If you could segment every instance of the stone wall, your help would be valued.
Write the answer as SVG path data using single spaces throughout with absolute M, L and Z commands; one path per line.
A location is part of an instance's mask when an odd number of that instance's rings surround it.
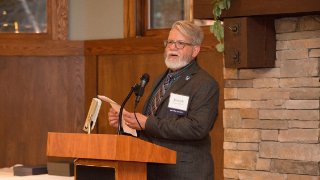
M 223 112 L 224 136 L 224 176 L 225 180 L 233 179 L 260 180 L 319 180 L 320 151 L 319 134 L 319 107 L 320 87 L 319 76 L 320 54 L 320 16 L 305 16 L 279 19 L 275 20 L 277 45 L 276 60 L 276 68 L 250 69 L 224 69 L 225 87 L 224 91 L 225 107 Z

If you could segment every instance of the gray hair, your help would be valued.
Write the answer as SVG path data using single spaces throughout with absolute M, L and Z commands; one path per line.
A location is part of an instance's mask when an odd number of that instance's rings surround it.
M 172 29 L 175 29 L 179 31 L 184 36 L 188 39 L 189 39 L 191 44 L 194 45 L 198 45 L 200 46 L 204 35 L 203 31 L 200 27 L 193 23 L 188 21 L 177 21 L 172 25 Z

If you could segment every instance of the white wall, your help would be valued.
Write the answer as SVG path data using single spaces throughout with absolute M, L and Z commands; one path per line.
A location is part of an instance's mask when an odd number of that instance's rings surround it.
M 69 0 L 69 15 L 68 19 L 69 23 L 69 40 L 83 40 L 106 39 L 124 38 L 123 17 L 123 0 Z

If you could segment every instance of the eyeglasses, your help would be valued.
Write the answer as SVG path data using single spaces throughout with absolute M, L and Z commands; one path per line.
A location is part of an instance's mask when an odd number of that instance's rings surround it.
M 192 44 L 188 43 L 187 43 L 180 41 L 175 42 L 171 40 L 164 40 L 164 46 L 166 47 L 170 46 L 169 47 L 173 45 L 171 44 L 175 44 L 175 47 L 178 49 L 183 49 L 185 46 L 186 45 L 194 46 Z

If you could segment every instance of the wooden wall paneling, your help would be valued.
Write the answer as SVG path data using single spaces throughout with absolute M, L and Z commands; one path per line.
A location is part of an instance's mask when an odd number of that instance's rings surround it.
M 156 53 L 160 53 L 164 51 L 164 47 L 163 42 L 168 36 L 164 36 L 162 37 L 148 37 L 130 38 L 120 39 L 98 40 L 93 40 L 85 41 L 85 55 L 109 55 L 114 54 L 112 55 L 120 54 L 118 55 L 129 54 L 141 54 Z
M 282 1 L 276 0 L 267 1 L 263 0 L 257 0 L 253 1 L 249 0 L 239 0 L 235 1 L 232 1 L 230 9 L 227 11 L 223 12 L 222 17 L 227 18 L 225 17 L 246 16 L 264 15 L 287 14 L 303 13 L 314 12 L 319 12 L 320 10 L 320 1 L 318 0 L 308 0 L 308 2 L 307 3 L 303 1 L 297 0 L 280 0 Z
M 84 85 L 85 91 L 84 118 L 87 118 L 88 111 L 89 111 L 92 100 L 92 99 L 97 97 L 98 93 L 98 89 L 97 64 L 97 56 L 85 56 L 85 66 L 84 64 L 85 70 L 85 81 Z M 98 126 L 99 120 L 98 121 L 97 119 L 94 129 L 90 132 L 93 133 L 98 133 Z M 99 118 L 99 116 L 98 115 L 98 120 Z
M 46 164 L 47 160 L 46 154 L 47 132 L 82 132 L 84 117 L 84 57 L 80 56 L 62 57 L 10 57 L 0 56 L 0 77 L 1 81 L 0 92 L 0 114 L 2 114 L 0 130 L 1 134 L 0 139 L 1 144 L 0 153 L 0 167 L 8 167 L 16 164 L 33 165 Z
M 152 54 L 130 55 L 117 55 L 99 56 L 98 61 L 98 93 L 106 96 L 110 98 L 116 102 L 121 105 L 124 100 L 130 91 L 132 85 L 136 83 L 139 84 L 140 82 L 140 77 L 145 73 L 147 73 L 151 76 L 149 82 L 146 87 L 145 92 L 140 102 L 137 107 L 136 112 L 142 112 L 143 104 L 151 90 L 152 83 L 157 76 L 166 69 L 162 52 L 161 54 Z M 99 115 L 99 133 L 116 134 L 117 129 L 109 126 L 108 121 L 108 117 L 107 113 L 111 107 L 110 105 L 104 102 L 101 107 Z M 134 93 L 127 103 L 125 107 L 126 110 L 133 112 L 134 102 L 135 96 Z
M 0 39 L 0 55 L 3 56 L 73 56 L 84 55 L 84 41 L 62 41 L 40 40 L 26 40 L 20 39 L 18 40 Z
M 136 0 L 124 0 L 124 38 L 132 37 L 136 37 Z
M 268 68 L 274 67 L 275 63 L 276 55 L 276 35 L 274 23 L 276 21 L 270 16 L 261 16 L 259 17 L 252 17 L 230 18 L 226 18 L 223 24 L 227 27 L 235 27 L 239 30 L 235 33 L 227 28 L 225 30 L 225 68 Z
M 49 36 L 49 33 L 0 33 L 0 39 L 25 39 L 29 40 L 34 39 L 45 40 L 43 39 L 50 40 L 51 38 L 51 33 Z
M 209 52 L 200 52 L 198 56 L 198 61 L 199 65 L 213 77 L 219 84 L 220 89 L 219 94 L 219 98 L 218 117 L 216 121 L 213 129 L 210 133 L 212 146 L 211 147 L 211 153 L 213 157 L 215 165 L 215 180 L 223 180 L 223 148 L 224 136 L 223 121 L 224 97 L 224 88 L 225 86 L 223 72 L 223 57 L 222 53 L 215 51 Z
M 51 7 L 52 15 L 52 19 L 51 21 L 52 25 L 51 30 L 52 28 L 52 40 L 68 40 L 68 0 L 51 0 L 52 2 L 52 9 Z
M 248 16 L 267 15 L 286 14 L 307 13 L 320 12 L 320 0 L 309 0 L 307 3 L 303 1 L 299 0 L 271 0 L 267 1 L 263 0 L 237 0 L 231 2 L 231 6 L 229 10 L 222 12 L 221 18 L 234 17 Z M 194 19 L 215 19 L 212 13 L 213 7 L 212 3 L 211 5 L 212 0 L 198 0 L 194 2 Z
M 163 41 L 167 39 L 170 31 L 170 29 L 166 29 L 159 32 L 163 33 L 154 36 L 148 37 L 129 38 L 121 39 L 97 40 L 93 40 L 85 41 L 85 55 L 115 55 L 120 54 L 118 55 L 131 54 L 144 54 L 163 53 L 165 48 L 163 42 Z M 216 51 L 215 47 L 218 43 L 213 33 L 211 33 L 208 26 L 203 26 L 202 28 L 204 32 L 204 38 L 201 47 L 201 51 Z M 153 32 L 157 32 L 156 30 Z

